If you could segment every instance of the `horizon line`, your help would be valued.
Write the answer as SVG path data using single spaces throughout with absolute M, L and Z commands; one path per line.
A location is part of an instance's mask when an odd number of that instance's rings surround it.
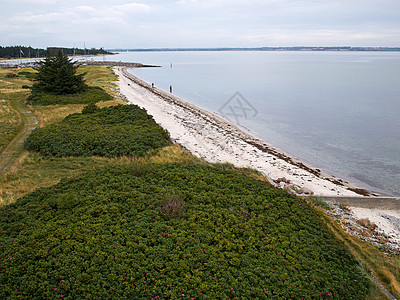
M 334 51 L 400 51 L 400 47 L 376 46 L 275 46 L 271 47 L 160 47 L 138 48 L 125 48 L 121 47 L 109 48 L 104 48 L 104 50 L 109 51 L 249 51 L 253 50 L 264 51 L 329 51 L 327 50 Z

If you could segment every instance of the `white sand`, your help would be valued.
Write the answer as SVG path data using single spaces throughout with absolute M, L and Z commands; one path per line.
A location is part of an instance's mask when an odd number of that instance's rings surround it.
M 179 99 L 184 106 L 179 106 L 170 102 L 142 87 L 134 83 L 123 75 L 123 68 L 117 67 L 113 69 L 120 78 L 118 84 L 120 92 L 129 103 L 135 104 L 146 109 L 161 126 L 169 131 L 172 139 L 194 154 L 205 159 L 210 162 L 228 162 L 240 167 L 250 167 L 256 169 L 271 179 L 285 178 L 293 184 L 311 191 L 316 195 L 333 196 L 358 196 L 355 192 L 348 190 L 346 186 L 340 186 L 323 178 L 333 178 L 323 174 L 318 176 L 288 162 L 275 155 L 264 152 L 247 141 L 256 142 L 282 155 L 289 156 L 280 151 L 269 146 L 226 122 L 221 118 L 184 101 Z M 293 159 L 294 162 L 299 162 Z
M 383 232 L 394 242 L 400 245 L 400 211 L 396 210 L 387 210 L 371 209 L 355 207 L 350 207 L 353 214 L 357 219 L 361 219 L 366 218 L 378 226 L 378 230 Z
M 169 132 L 172 139 L 194 154 L 210 162 L 227 162 L 239 167 L 248 167 L 258 170 L 269 179 L 275 180 L 284 177 L 290 184 L 280 183 L 284 186 L 296 186 L 298 191 L 311 192 L 315 195 L 328 196 L 361 196 L 348 188 L 354 188 L 348 184 L 341 184 L 335 179 L 305 166 L 295 159 L 240 130 L 236 127 L 217 116 L 156 88 L 152 89 L 149 84 L 129 74 L 122 67 L 115 67 L 114 71 L 119 77 L 118 85 L 120 92 L 126 99 L 128 103 L 135 104 L 146 109 L 156 122 Z M 393 238 L 395 242 L 400 242 L 399 212 L 356 208 L 352 208 L 354 218 L 368 218 L 377 224 L 381 230 Z M 141 84 L 134 83 L 132 79 Z

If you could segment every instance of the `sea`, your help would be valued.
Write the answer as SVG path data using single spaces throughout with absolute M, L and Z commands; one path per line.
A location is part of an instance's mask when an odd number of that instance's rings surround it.
M 400 52 L 361 52 L 261 51 L 163 51 L 159 52 L 122 52 L 96 59 L 133 62 L 160 66 L 151 68 L 129 69 L 131 73 L 162 89 L 169 91 L 185 100 L 219 115 L 260 139 L 313 167 L 318 168 L 326 173 L 372 191 L 385 195 L 400 196 Z

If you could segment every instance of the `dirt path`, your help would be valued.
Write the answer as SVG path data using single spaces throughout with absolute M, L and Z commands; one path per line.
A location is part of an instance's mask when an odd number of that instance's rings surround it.
M 19 98 L 21 99 L 11 100 L 11 107 L 15 110 L 19 117 L 22 123 L 21 129 L 11 142 L 7 145 L 3 152 L 0 155 L 0 177 L 4 176 L 6 173 L 16 160 L 23 152 L 23 142 L 30 133 L 36 127 L 38 123 L 37 119 L 30 110 L 29 110 L 24 101 L 24 98 Z

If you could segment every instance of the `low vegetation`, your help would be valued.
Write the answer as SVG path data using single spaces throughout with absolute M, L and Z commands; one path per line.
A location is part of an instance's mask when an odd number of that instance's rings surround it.
M 31 95 L 28 99 L 27 104 L 34 105 L 52 105 L 83 104 L 95 103 L 101 101 L 107 101 L 113 99 L 108 94 L 104 92 L 104 90 L 98 87 L 89 87 L 83 92 L 75 94 L 61 95 L 56 95 L 41 93 L 36 93 Z
M 326 221 L 328 226 L 338 239 L 342 240 L 351 253 L 363 264 L 365 270 L 385 286 L 385 287 L 396 299 L 400 299 L 400 264 L 399 257 L 395 255 L 392 256 L 386 255 L 376 247 L 367 242 L 360 240 L 360 239 L 345 232 L 334 220 L 327 216 L 325 216 Z M 382 296 L 378 295 L 371 296 L 370 299 L 388 299 L 384 296 Z M 375 225 L 368 220 L 364 223 L 373 226 Z
M 132 126 L 136 117 L 143 123 L 153 119 L 135 106 L 111 107 L 121 102 L 112 83 L 116 76 L 108 68 L 82 67 L 78 71 L 85 74 L 86 83 L 103 88 L 115 99 L 91 104 L 56 104 L 31 106 L 42 128 L 36 131 L 36 150 L 22 156 L 18 165 L 0 179 L 0 225 L 0 298 L 81 298 L 83 294 L 89 298 L 172 299 L 183 297 L 197 299 L 290 299 L 329 299 L 382 299 L 379 290 L 372 285 L 368 277 L 370 271 L 397 296 L 399 278 L 398 261 L 390 259 L 371 246 L 365 251 L 366 244 L 350 237 L 313 206 L 324 207 L 325 203 L 316 198 L 311 206 L 303 200 L 270 186 L 263 176 L 250 169 L 238 169 L 228 164 L 208 164 L 184 151 L 177 145 L 169 145 L 155 152 L 142 151 L 141 158 L 135 157 L 139 152 L 131 151 L 129 156 L 106 157 L 94 156 L 84 151 L 77 158 L 61 149 L 68 140 L 61 128 L 76 135 L 69 149 L 81 148 L 83 141 L 92 148 L 98 140 L 79 138 L 79 130 L 93 126 L 106 132 L 101 139 L 113 141 L 121 133 L 104 128 Z M 156 132 L 168 141 L 166 133 L 151 126 L 150 131 L 140 130 L 135 133 L 141 142 Z M 26 82 L 31 75 L 29 70 L 12 79 Z M 53 154 L 42 152 L 41 145 L 55 150 Z M 99 155 L 110 153 L 104 149 Z M 121 149 L 129 147 L 127 142 Z
M 48 55 L 45 59 L 39 62 L 39 66 L 36 73 L 33 74 L 33 84 L 31 87 L 32 93 L 28 98 L 27 103 L 32 105 L 73 104 L 84 104 L 110 100 L 112 99 L 103 89 L 97 86 L 88 87 L 84 78 L 86 74 L 77 72 L 79 67 L 72 59 L 65 55 L 60 50 L 57 55 L 53 56 Z
M 76 298 L 85 293 L 94 298 L 117 297 L 123 298 L 136 297 L 142 299 L 187 297 L 204 299 L 227 298 L 316 298 L 363 299 L 368 292 L 369 282 L 364 276 L 358 263 L 326 227 L 317 213 L 302 200 L 270 186 L 228 165 L 213 165 L 197 161 L 157 164 L 138 161 L 121 166 L 96 170 L 39 190 L 0 210 L 1 237 L 0 250 L 0 293 L 0 297 L 65 297 Z
M 161 128 L 145 110 L 133 105 L 121 105 L 108 107 L 101 109 L 93 104 L 84 108 L 80 114 L 73 114 L 68 116 L 60 123 L 47 126 L 47 127 L 35 129 L 25 142 L 24 146 L 27 150 L 40 152 L 42 154 L 48 156 L 62 157 L 71 156 L 103 156 L 107 157 L 126 156 L 142 156 L 151 150 L 160 148 L 169 144 L 169 137 L 167 132 Z

